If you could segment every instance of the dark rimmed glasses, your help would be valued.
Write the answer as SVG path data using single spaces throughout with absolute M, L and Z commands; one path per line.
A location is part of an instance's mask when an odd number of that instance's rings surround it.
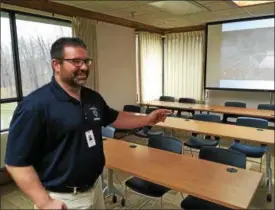
M 73 59 L 62 59 L 62 61 L 67 61 L 71 63 L 75 66 L 77 67 L 81 67 L 84 63 L 88 66 L 91 66 L 93 62 L 93 60 L 89 58 L 85 59 L 80 59 L 77 58 Z

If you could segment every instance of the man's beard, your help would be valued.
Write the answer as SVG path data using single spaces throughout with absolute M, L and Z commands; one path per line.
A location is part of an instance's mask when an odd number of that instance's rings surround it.
M 89 71 L 80 71 L 82 70 L 75 72 L 71 75 L 71 77 L 66 78 L 62 79 L 65 80 L 66 83 L 72 87 L 78 88 L 79 87 L 84 86 L 86 85 L 89 74 Z

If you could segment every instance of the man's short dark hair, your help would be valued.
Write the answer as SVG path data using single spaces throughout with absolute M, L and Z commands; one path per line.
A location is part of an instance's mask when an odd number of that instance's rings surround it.
M 87 49 L 87 47 L 85 43 L 80 39 L 76 37 L 62 37 L 57 40 L 52 44 L 50 52 L 51 56 L 51 59 L 55 59 L 59 60 L 63 59 L 64 53 L 64 48 L 65 46 L 82 47 L 86 49 Z

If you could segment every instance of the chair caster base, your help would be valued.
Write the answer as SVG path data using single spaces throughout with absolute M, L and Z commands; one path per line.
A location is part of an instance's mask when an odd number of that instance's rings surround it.
M 271 202 L 272 200 L 272 195 L 271 194 L 267 194 L 266 200 L 267 198 L 267 202 Z
M 121 202 L 121 206 L 124 207 L 125 207 L 125 198 L 122 198 Z
M 112 202 L 115 203 L 117 202 L 117 197 L 118 196 L 114 195 L 112 197 Z

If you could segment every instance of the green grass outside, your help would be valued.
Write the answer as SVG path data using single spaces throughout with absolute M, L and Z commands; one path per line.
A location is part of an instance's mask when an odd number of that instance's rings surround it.
M 13 113 L 17 105 L 17 103 L 15 102 L 13 103 L 7 103 L 1 104 L 1 130 L 9 128 L 10 121 L 13 115 Z

